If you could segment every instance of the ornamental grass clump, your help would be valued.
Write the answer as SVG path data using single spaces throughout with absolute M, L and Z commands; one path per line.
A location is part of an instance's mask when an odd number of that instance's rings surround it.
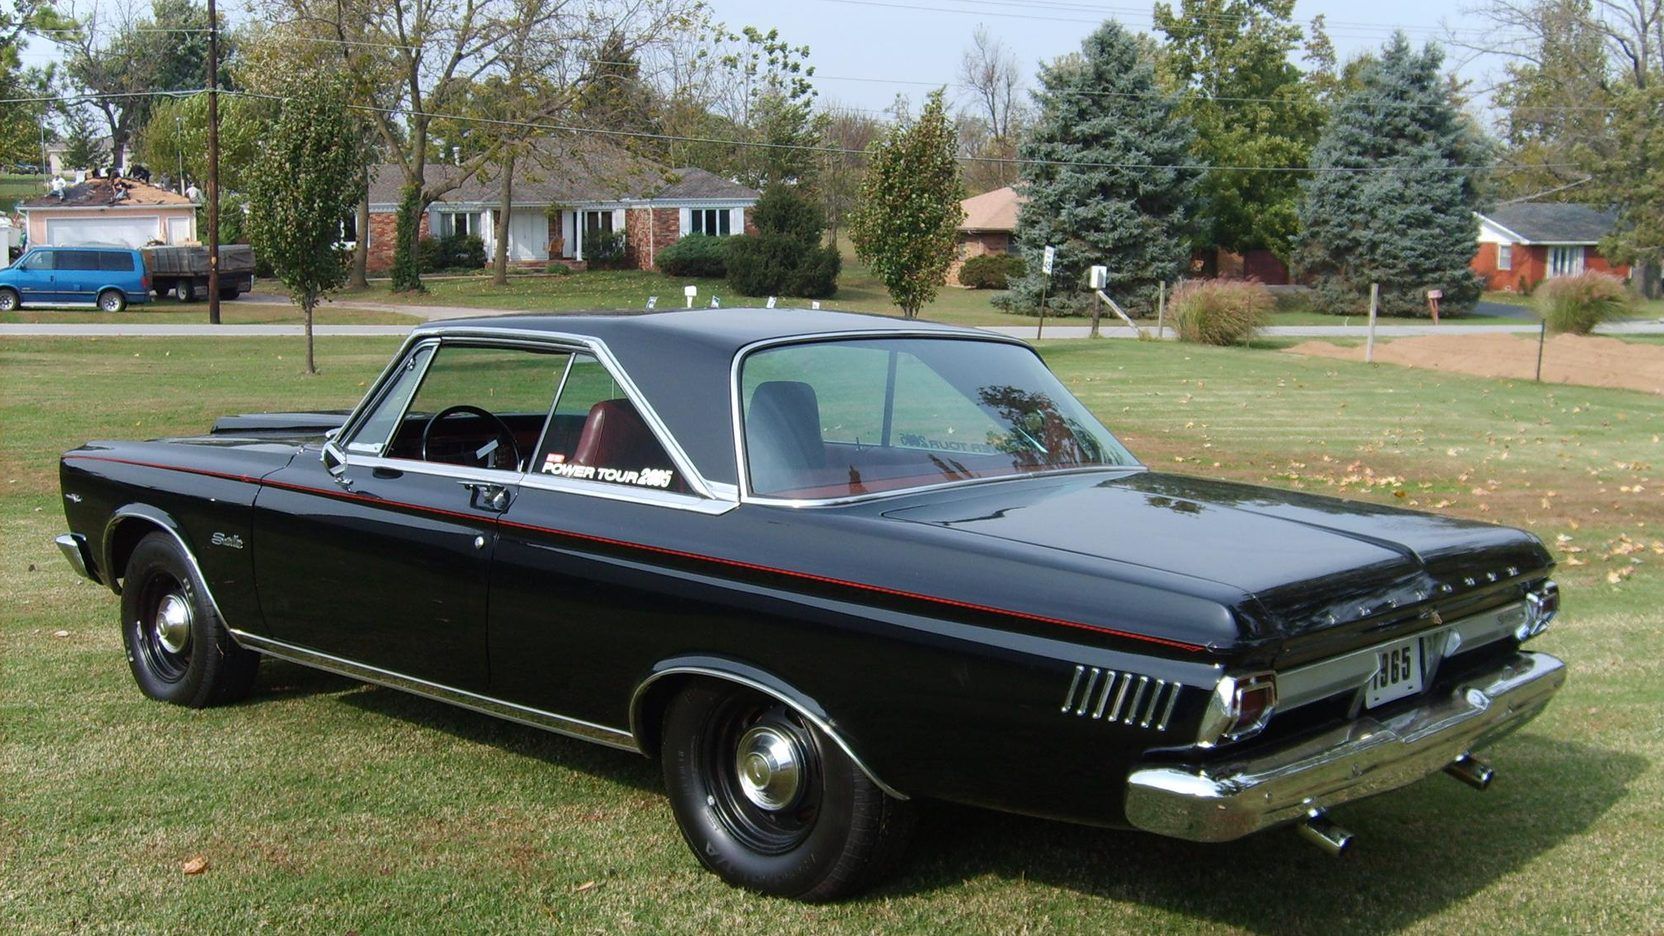
M 1175 290 L 1170 301 L 1177 333 L 1181 341 L 1224 346 L 1247 343 L 1267 321 L 1275 300 L 1269 291 L 1260 283 L 1240 281 L 1198 280 L 1184 283 Z
M 1634 299 L 1622 280 L 1609 274 L 1589 271 L 1577 275 L 1552 278 L 1542 283 L 1533 293 L 1533 303 L 1538 313 L 1552 332 L 1587 335 L 1599 324 L 1624 316 L 1632 310 Z

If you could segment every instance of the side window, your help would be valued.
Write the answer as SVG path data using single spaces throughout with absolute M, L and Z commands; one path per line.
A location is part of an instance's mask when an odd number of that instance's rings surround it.
M 56 251 L 41 250 L 33 253 L 23 262 L 22 269 L 35 272 L 50 271 L 55 269 Z
M 543 441 L 533 461 L 533 470 L 544 475 L 687 493 L 688 487 L 641 415 L 603 364 L 589 354 L 574 355 Z
M 501 347 L 444 344 L 419 346 L 402 364 L 345 447 L 353 453 L 511 471 L 523 470 L 541 437 L 551 403 L 570 356 L 568 352 Z
M 118 272 L 130 272 L 134 270 L 134 264 L 133 255 L 125 252 L 107 251 L 97 255 L 99 269 L 103 271 Z
M 348 452 L 378 456 L 383 454 L 397 424 L 416 389 L 426 366 L 434 351 L 434 345 L 425 345 L 417 348 L 404 362 L 390 380 L 381 397 L 352 438 L 345 447 Z
M 80 250 L 60 251 L 57 268 L 61 270 L 90 271 L 95 271 L 99 269 L 99 252 Z

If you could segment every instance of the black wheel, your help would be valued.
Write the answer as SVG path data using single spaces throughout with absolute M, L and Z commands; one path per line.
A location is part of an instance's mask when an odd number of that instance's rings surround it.
M 97 307 L 102 311 L 108 313 L 119 313 L 127 307 L 127 299 L 124 293 L 118 289 L 111 288 L 101 291 L 97 297 Z
M 133 676 L 146 697 L 196 708 L 239 701 L 253 689 L 259 655 L 236 644 L 215 612 L 182 547 L 166 533 L 154 532 L 141 539 L 128 560 L 122 584 L 123 639 Z
M 900 859 L 914 823 L 911 806 L 881 791 L 839 747 L 789 706 L 761 694 L 710 682 L 693 684 L 673 699 L 664 717 L 661 751 L 665 778 L 673 810 L 685 840 L 702 863 L 731 884 L 769 894 L 809 901 L 832 900 L 857 892 L 886 875 Z
M 175 288 L 176 294 L 178 299 L 183 302 L 194 302 L 197 298 L 194 282 L 188 279 L 177 281 Z
M 16 311 L 20 306 L 20 297 L 18 291 L 8 288 L 0 288 L 0 312 L 9 312 Z

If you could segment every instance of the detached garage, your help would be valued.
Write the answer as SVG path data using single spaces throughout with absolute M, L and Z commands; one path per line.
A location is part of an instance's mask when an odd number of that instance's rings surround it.
M 61 192 L 28 200 L 19 205 L 25 219 L 29 245 L 142 247 L 154 243 L 181 244 L 196 242 L 195 204 L 183 195 L 133 180 L 93 179 L 64 188 Z

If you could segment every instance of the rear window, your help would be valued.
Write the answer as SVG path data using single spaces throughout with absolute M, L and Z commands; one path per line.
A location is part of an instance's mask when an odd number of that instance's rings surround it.
M 110 251 L 97 253 L 98 269 L 105 271 L 118 272 L 132 272 L 135 268 L 132 253 Z

